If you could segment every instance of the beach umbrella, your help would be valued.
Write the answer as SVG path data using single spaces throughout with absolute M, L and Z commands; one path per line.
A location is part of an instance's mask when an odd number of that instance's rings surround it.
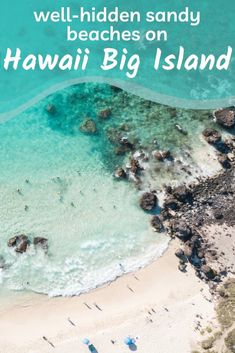
M 129 346 L 131 346 L 134 342 L 134 341 L 131 337 L 127 337 L 124 339 L 124 343 Z
M 86 345 L 89 345 L 90 344 L 90 340 L 88 338 L 84 338 L 82 342 Z

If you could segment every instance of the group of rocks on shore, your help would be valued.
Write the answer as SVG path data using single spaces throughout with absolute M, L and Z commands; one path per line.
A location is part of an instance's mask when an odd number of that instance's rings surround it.
M 223 140 L 220 132 L 214 129 L 205 129 L 203 132 L 204 139 L 215 148 L 218 154 L 218 160 L 224 168 L 219 175 L 207 179 L 203 182 L 197 182 L 188 186 L 182 185 L 174 188 L 165 186 L 165 200 L 159 215 L 155 214 L 151 217 L 151 226 L 157 232 L 166 231 L 170 236 L 179 238 L 184 246 L 176 251 L 176 255 L 179 259 L 179 270 L 186 271 L 187 263 L 190 263 L 195 269 L 197 276 L 204 280 L 209 281 L 219 282 L 222 274 L 213 269 L 208 263 L 211 259 L 216 260 L 219 255 L 207 238 L 201 234 L 200 229 L 203 225 L 215 222 L 230 222 L 234 215 L 234 195 L 233 191 L 234 179 L 235 149 L 235 140 L 233 137 Z M 214 112 L 214 117 L 217 123 L 227 129 L 232 129 L 235 125 L 235 108 L 224 109 Z M 144 211 L 153 213 L 158 203 L 158 199 L 155 190 L 143 193 L 140 199 L 139 204 Z M 115 173 L 115 178 L 124 179 L 131 174 L 138 178 L 138 174 L 142 169 L 138 159 L 131 157 L 129 169 L 118 168 Z M 155 151 L 156 158 L 160 161 L 164 161 L 165 158 L 172 158 L 170 152 Z M 228 211 L 224 216 L 221 212 L 222 205 L 226 202 Z M 212 214 L 212 219 L 206 216 L 208 207 L 209 207 Z M 143 154 L 142 159 L 147 157 Z
M 208 128 L 203 131 L 203 135 L 206 141 L 217 149 L 218 160 L 223 167 L 227 169 L 231 167 L 231 162 L 233 162 L 235 157 L 233 153 L 234 147 L 234 141 L 226 139 L 227 140 L 223 140 L 221 134 L 217 129 Z M 220 125 L 227 129 L 232 129 L 235 125 L 235 110 L 223 109 L 218 111 L 214 112 L 214 116 L 219 125 Z

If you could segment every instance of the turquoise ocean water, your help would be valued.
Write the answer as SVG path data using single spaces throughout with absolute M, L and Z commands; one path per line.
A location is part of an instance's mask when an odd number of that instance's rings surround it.
M 204 127 L 213 125 L 212 120 L 208 118 L 208 112 L 201 112 L 178 110 L 151 103 L 106 85 L 94 84 L 84 84 L 68 88 L 49 97 L 12 119 L 0 125 L 0 213 L 1 217 L 0 240 L 0 256 L 5 265 L 0 274 L 1 290 L 32 291 L 52 295 L 72 295 L 79 294 L 114 279 L 124 272 L 128 272 L 143 266 L 161 254 L 167 246 L 168 238 L 152 231 L 149 224 L 150 215 L 143 212 L 138 205 L 138 199 L 144 188 L 153 187 L 159 189 L 162 184 L 189 178 L 176 164 L 168 163 L 163 165 L 150 163 L 151 168 L 144 179 L 142 190 L 136 190 L 134 184 L 115 180 L 113 176 L 113 171 L 117 165 L 124 165 L 128 160 L 130 152 L 123 154 L 118 153 L 118 138 L 127 136 L 137 150 L 143 149 L 150 155 L 155 148 L 169 149 L 182 161 L 191 165 L 198 174 L 201 170 L 193 156 L 204 147 L 198 136 Z M 44 236 L 50 241 L 48 254 L 31 246 L 25 254 L 17 254 L 6 245 L 10 237 L 22 233 L 27 234 L 31 239 L 35 236 Z M 96 121 L 97 131 L 96 135 L 87 135 L 79 131 L 79 127 L 86 117 Z M 98 118 L 98 112 L 108 107 L 112 110 L 111 118 L 105 120 Z M 44 108 L 49 104 L 56 106 L 56 114 L 50 116 Z M 189 133 L 185 136 L 174 127 L 178 123 Z

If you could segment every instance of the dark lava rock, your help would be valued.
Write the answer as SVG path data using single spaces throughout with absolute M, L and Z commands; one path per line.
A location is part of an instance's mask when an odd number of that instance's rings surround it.
M 217 274 L 210 266 L 206 265 L 202 265 L 200 269 L 201 269 L 201 272 L 205 274 L 208 279 L 214 279 L 217 275 Z
M 30 244 L 28 237 L 25 235 L 17 235 L 19 236 L 15 236 L 9 239 L 8 244 L 9 247 L 15 247 L 15 251 L 19 253 L 22 253 L 26 252 L 27 249 Z
M 171 195 L 167 197 L 164 202 L 164 208 L 167 209 L 177 210 L 178 208 L 178 203 L 176 199 L 172 196 Z
M 169 209 L 162 209 L 160 215 L 161 213 L 161 217 L 163 220 L 164 221 L 171 219 L 172 217 L 171 212 L 170 214 Z
M 178 200 L 182 202 L 186 202 L 185 203 L 189 201 L 192 195 L 190 191 L 186 186 L 183 185 L 181 186 L 176 187 L 173 191 L 173 196 Z
M 30 243 L 29 244 L 29 240 L 28 237 L 24 235 L 20 235 L 18 240 L 17 243 L 15 250 L 15 251 L 19 253 L 23 253 L 26 252 L 27 249 Z
M 164 159 L 167 159 L 171 157 L 171 154 L 169 150 L 165 150 L 167 151 L 162 151 L 161 153 Z
M 168 185 L 168 186 L 165 187 L 165 189 L 166 193 L 171 194 L 172 192 L 172 187 Z
M 206 141 L 211 144 L 215 144 L 219 142 L 220 140 L 221 142 L 221 134 L 216 130 L 211 128 L 207 128 L 202 132 L 204 133 L 202 133 Z
M 191 237 L 192 233 L 191 228 L 182 220 L 172 220 L 170 223 L 170 227 L 172 232 L 179 238 L 185 241 L 189 239 Z
M 111 116 L 111 112 L 112 113 L 110 108 L 108 108 L 101 110 L 98 114 L 99 118 L 104 119 L 104 120 L 109 118 Z
M 130 165 L 131 166 L 130 171 L 134 174 L 136 174 L 140 168 L 140 166 L 138 160 L 132 159 L 131 158 Z
M 126 137 L 122 137 L 120 140 L 120 144 L 126 147 L 127 149 L 132 150 L 134 149 L 134 144 L 127 139 Z
M 221 212 L 217 211 L 215 211 L 214 214 L 215 219 L 219 220 L 222 219 L 223 219 L 223 214 Z
M 118 145 L 115 149 L 115 154 L 118 155 L 123 155 L 130 151 L 131 150 L 127 147 L 129 146 L 121 145 L 119 147 Z
M 163 229 L 163 224 L 160 218 L 158 217 L 160 216 L 154 215 L 151 220 L 151 225 L 154 229 L 157 232 L 161 232 Z
M 149 211 L 153 210 L 156 206 L 157 202 L 157 198 L 155 194 L 153 193 L 147 192 L 143 194 L 140 200 L 140 206 L 143 210 L 148 211 Z
M 182 258 L 184 257 L 184 251 L 180 248 L 176 250 L 175 253 L 176 256 L 181 259 Z
M 15 236 L 11 238 L 8 240 L 8 245 L 9 247 L 13 247 L 16 246 L 18 238 L 18 236 Z
M 123 155 L 133 150 L 134 148 L 134 144 L 129 141 L 126 137 L 121 137 L 115 142 L 119 144 L 115 149 L 115 154 L 119 155 Z
M 182 272 L 186 272 L 187 265 L 185 263 L 181 263 L 178 265 L 178 269 Z
M 122 168 L 117 168 L 117 169 L 114 174 L 114 176 L 118 179 L 125 179 L 127 176 L 125 170 Z
M 221 164 L 224 169 L 228 169 L 232 166 L 231 165 L 226 155 L 222 154 L 218 156 L 218 160 L 220 164 Z
M 93 134 L 97 133 L 97 129 L 95 121 L 91 119 L 85 119 L 81 125 L 80 126 L 80 131 L 84 133 Z
M 154 150 L 153 155 L 158 161 L 163 161 L 164 159 L 162 155 L 159 151 L 155 151 Z
M 235 111 L 228 109 L 222 109 L 214 112 L 214 115 L 216 119 L 217 123 L 226 128 L 231 128 L 235 126 Z
M 164 159 L 167 159 L 171 157 L 170 151 L 168 150 L 166 151 L 155 151 L 153 152 L 153 156 L 159 161 L 164 161 Z
M 38 246 L 46 250 L 48 249 L 48 239 L 43 237 L 34 237 L 33 242 L 34 245 L 37 246 Z

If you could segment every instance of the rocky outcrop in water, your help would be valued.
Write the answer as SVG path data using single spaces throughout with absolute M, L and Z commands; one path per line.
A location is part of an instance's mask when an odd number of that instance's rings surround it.
M 215 118 L 217 123 L 222 126 L 229 129 L 235 126 L 235 112 L 233 107 L 232 109 L 226 108 L 228 109 L 223 109 L 215 111 L 213 115 L 214 115 Z
M 215 144 L 219 142 L 220 140 L 221 142 L 221 136 L 220 132 L 219 132 L 216 130 L 211 128 L 207 128 L 202 132 L 204 133 L 202 133 L 206 141 L 211 144 Z
M 81 132 L 88 134 L 96 134 L 97 132 L 97 127 L 95 121 L 92 119 L 91 119 L 88 118 L 84 120 L 80 126 L 80 128 L 79 128 Z
M 220 164 L 221 164 L 223 168 L 228 169 L 232 166 L 231 165 L 227 156 L 228 155 L 223 154 L 219 154 L 218 156 L 218 160 Z
M 13 237 L 8 240 L 8 247 L 10 247 L 14 248 L 15 252 L 20 253 L 25 253 L 29 247 L 31 243 L 31 242 L 28 236 L 27 236 L 23 234 L 21 235 L 17 235 Z M 39 247 L 46 251 L 48 250 L 48 239 L 43 237 L 34 237 L 33 240 L 33 244 L 35 247 Z
M 162 221 L 159 216 L 155 215 L 151 218 L 151 225 L 153 229 L 157 232 L 159 232 L 163 231 L 164 228 L 163 225 Z
M 222 140 L 221 134 L 216 130 L 212 129 L 208 128 L 210 129 L 206 129 L 203 131 L 203 135 L 206 141 L 215 147 L 217 154 L 218 161 L 222 166 L 224 169 L 228 169 L 231 167 L 231 163 L 229 162 L 233 162 L 235 158 L 235 149 L 234 142 L 233 138 L 224 140 Z
M 9 239 L 8 244 L 9 247 L 14 247 L 16 252 L 21 253 L 27 252 L 26 251 L 30 244 L 29 238 L 25 235 L 24 234 L 22 235 L 18 235 L 13 237 Z
M 105 120 L 109 118 L 111 116 L 112 112 L 110 108 L 105 108 L 107 109 L 104 109 L 98 112 L 98 117 L 101 119 Z
M 48 250 L 48 239 L 43 237 L 34 237 L 33 242 L 34 246 L 39 247 L 46 251 Z
M 170 158 L 171 156 L 171 154 L 169 150 L 164 151 L 160 151 L 156 150 L 157 151 L 153 151 L 153 155 L 156 160 L 157 158 L 157 160 L 162 162 L 166 159 Z
M 124 169 L 120 167 L 119 168 L 118 167 L 114 173 L 115 178 L 120 179 L 126 179 L 127 177 L 127 175 Z
M 146 211 L 150 211 L 154 209 L 156 207 L 157 203 L 157 198 L 155 194 L 150 192 L 145 192 L 141 197 L 140 202 L 140 204 L 139 202 L 141 208 Z

